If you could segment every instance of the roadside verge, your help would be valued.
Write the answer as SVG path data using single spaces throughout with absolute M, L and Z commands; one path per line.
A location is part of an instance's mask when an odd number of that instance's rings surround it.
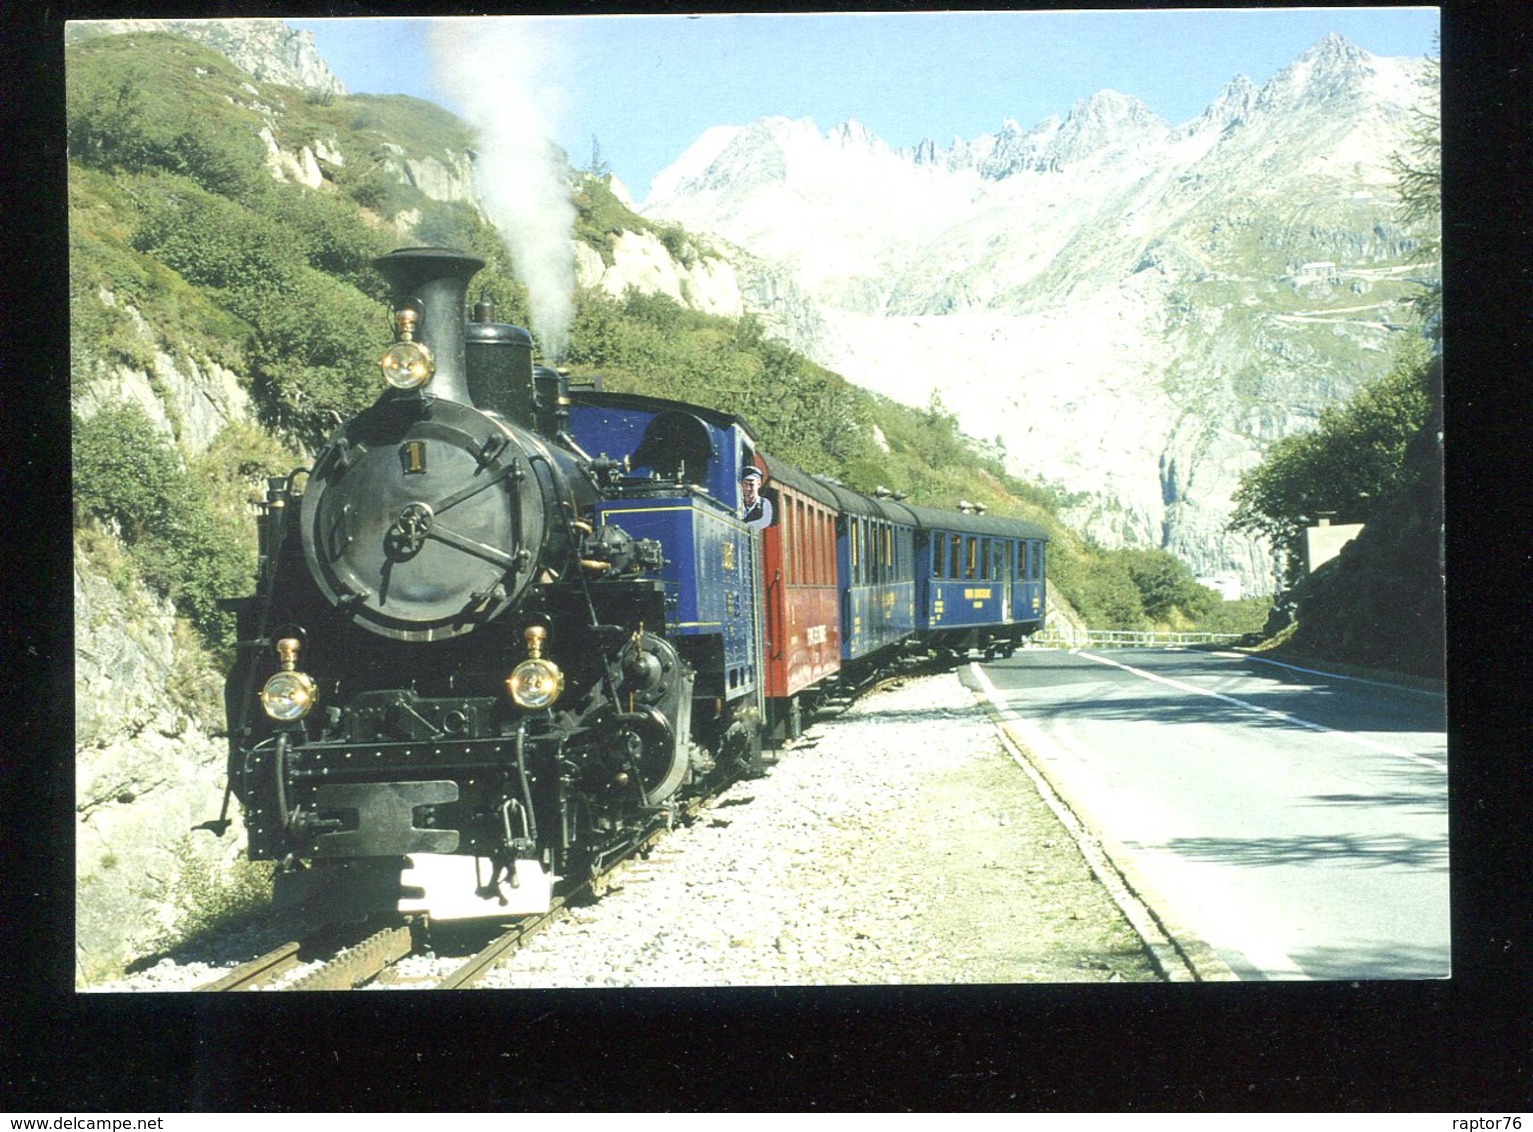
M 1006 706 L 979 664 L 971 662 L 970 669 L 979 690 L 973 694 L 989 714 L 1014 761 L 1033 781 L 1042 797 L 1072 837 L 1086 861 L 1143 942 L 1157 968 L 1169 982 L 1237 981 L 1238 977 L 1206 942 L 1171 912 L 1168 900 L 1144 877 L 1125 848 L 1091 818 L 1089 809 L 1053 774 L 1039 754 L 1054 745 L 1042 731 Z

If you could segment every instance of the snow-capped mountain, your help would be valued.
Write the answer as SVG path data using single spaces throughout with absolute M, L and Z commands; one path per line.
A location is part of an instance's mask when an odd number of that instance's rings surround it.
M 1165 546 L 1205 574 L 1238 573 L 1250 589 L 1270 590 L 1272 571 L 1266 549 L 1222 530 L 1238 478 L 1274 439 L 1313 424 L 1320 410 L 1387 369 L 1396 340 L 1409 333 L 1411 280 L 1433 270 L 1410 260 L 1418 239 L 1398 220 L 1390 156 L 1403 150 L 1414 113 L 1436 110 L 1427 61 L 1376 57 L 1331 34 L 1260 88 L 1237 75 L 1200 116 L 1174 127 L 1127 94 L 1102 90 L 1029 130 L 1009 120 L 993 135 L 895 150 L 854 121 L 822 133 L 811 121 L 776 118 L 710 129 L 653 183 L 642 211 L 728 241 L 792 280 L 818 307 L 816 326 L 799 328 L 794 344 L 859 384 L 916 405 L 937 393 L 967 431 L 1003 448 L 1014 471 L 1058 483 L 1089 498 L 1072 516 L 1105 542 Z

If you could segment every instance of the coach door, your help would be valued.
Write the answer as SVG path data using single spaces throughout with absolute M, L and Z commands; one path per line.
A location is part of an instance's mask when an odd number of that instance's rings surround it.
M 992 556 L 990 577 L 996 583 L 999 594 L 999 618 L 1002 623 L 1011 621 L 1014 544 L 1010 540 L 995 539 L 990 542 Z

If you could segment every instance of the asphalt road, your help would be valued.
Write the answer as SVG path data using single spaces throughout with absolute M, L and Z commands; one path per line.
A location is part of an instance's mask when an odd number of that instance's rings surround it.
M 1174 650 L 1036 651 L 965 669 L 963 678 L 1001 709 L 1014 733 L 1077 811 L 1137 873 L 1153 908 L 1209 946 L 1239 979 L 1420 979 L 1450 975 L 1447 748 L 1442 694 L 1294 668 L 1238 654 Z

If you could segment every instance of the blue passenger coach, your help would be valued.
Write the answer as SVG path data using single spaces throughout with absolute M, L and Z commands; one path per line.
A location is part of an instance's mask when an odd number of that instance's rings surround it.
M 842 609 L 842 659 L 844 664 L 865 659 L 909 638 L 916 631 L 915 554 L 916 520 L 912 509 L 899 501 L 856 494 L 840 486 L 827 484 L 837 501 L 839 513 L 836 527 L 838 576 L 840 580 Z
M 1048 533 L 1039 525 L 1016 519 L 993 518 L 980 514 L 957 514 L 919 506 L 909 508 L 919 526 L 916 553 L 916 595 L 918 627 L 930 647 L 961 653 L 973 648 L 983 650 L 987 656 L 1010 655 L 1025 638 L 1043 627 L 1045 611 L 1044 548 Z

